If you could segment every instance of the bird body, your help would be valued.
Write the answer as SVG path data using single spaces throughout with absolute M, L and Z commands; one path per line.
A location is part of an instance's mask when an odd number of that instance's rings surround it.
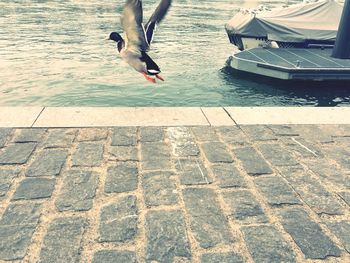
M 121 19 L 121 23 L 125 34 L 124 39 L 119 33 L 113 32 L 111 33 L 109 38 L 117 43 L 117 48 L 123 60 L 125 61 L 137 71 L 143 74 L 147 80 L 155 83 L 155 79 L 150 76 L 154 76 L 159 79 L 165 80 L 157 74 L 161 72 L 159 67 L 146 52 L 149 50 L 157 25 L 165 16 L 171 4 L 171 0 L 162 0 L 149 20 L 144 26 L 143 23 L 143 19 L 142 0 L 127 0 L 124 9 Z

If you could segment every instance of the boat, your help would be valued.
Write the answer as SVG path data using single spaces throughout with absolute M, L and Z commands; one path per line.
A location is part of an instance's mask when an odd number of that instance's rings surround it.
M 311 48 L 316 46 L 333 47 L 334 45 L 341 16 L 344 5 L 334 0 L 322 0 L 314 2 L 295 4 L 288 6 L 272 9 L 261 7 L 255 9 L 245 10 L 240 10 L 225 26 L 230 42 L 236 46 L 241 51 L 247 49 L 261 47 L 288 48 Z
M 227 62 L 229 66 L 235 70 L 277 79 L 311 81 L 337 80 L 350 81 L 350 0 L 346 0 L 343 6 L 333 0 L 327 0 L 301 5 L 294 5 L 284 9 L 277 9 L 259 14 L 238 14 L 226 26 L 231 41 L 239 50 L 232 55 Z M 240 23 L 237 19 L 241 18 Z

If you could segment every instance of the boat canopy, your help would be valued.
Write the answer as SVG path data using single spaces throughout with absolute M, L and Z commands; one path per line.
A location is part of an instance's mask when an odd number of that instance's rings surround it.
M 227 34 L 244 37 L 249 37 L 266 38 L 271 41 L 290 42 L 298 43 L 299 42 L 304 42 L 308 40 L 316 40 L 335 41 L 340 20 L 343 8 L 343 5 L 333 0 L 325 0 L 316 2 L 299 4 L 292 5 L 284 8 L 279 8 L 271 10 L 266 10 L 255 12 L 242 11 L 235 15 L 226 25 Z

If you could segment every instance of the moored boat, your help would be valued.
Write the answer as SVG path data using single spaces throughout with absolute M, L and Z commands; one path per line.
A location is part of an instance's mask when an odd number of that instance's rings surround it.
M 344 5 L 334 0 L 323 0 L 315 2 L 295 4 L 285 7 L 276 8 L 271 10 L 264 8 L 260 8 L 252 10 L 242 10 L 233 17 L 225 26 L 230 42 L 236 46 L 241 51 L 247 49 L 259 47 L 292 48 L 305 48 L 321 46 L 328 47 L 334 46 L 338 28 L 343 8 Z

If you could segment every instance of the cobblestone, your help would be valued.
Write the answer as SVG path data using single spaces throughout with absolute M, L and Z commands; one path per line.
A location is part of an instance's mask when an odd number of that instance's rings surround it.
M 342 214 L 343 210 L 341 205 L 337 199 L 320 184 L 320 183 L 310 176 L 310 174 L 302 170 L 297 169 L 295 170 L 291 169 L 282 171 L 282 176 L 286 178 L 289 183 L 291 184 L 294 189 L 301 197 L 316 213 L 335 214 Z
M 213 182 L 211 178 L 209 177 L 208 172 L 202 161 L 197 159 L 178 159 L 176 163 L 176 168 L 180 176 L 180 180 L 181 184 L 186 185 L 196 185 L 209 184 Z
M 251 140 L 256 141 L 272 141 L 277 140 L 277 136 L 275 136 L 271 130 L 265 126 L 259 125 L 244 125 L 240 127 L 242 128 L 242 130 L 249 136 Z
M 258 188 L 262 193 L 267 200 L 268 203 L 272 206 L 289 205 L 298 204 L 302 204 L 298 198 L 296 194 L 292 189 L 281 177 L 275 176 L 271 176 L 267 177 L 257 178 L 254 181 Z
M 9 139 L 10 134 L 12 133 L 12 129 L 8 128 L 0 128 L 0 148 L 4 147 L 6 143 Z
M 310 218 L 304 210 L 296 208 L 281 211 L 282 223 L 284 228 L 288 232 L 307 258 L 316 259 L 323 259 L 329 256 L 334 256 L 339 257 L 341 253 L 339 248 L 336 245 L 322 230 L 318 224 L 310 219 Z
M 264 145 L 260 145 L 259 149 L 260 149 L 264 157 L 271 163 L 276 166 L 293 166 L 298 165 L 298 162 L 285 150 L 279 145 L 277 144 L 262 144 Z
M 121 162 L 109 167 L 107 171 L 107 175 L 105 183 L 105 193 L 117 193 L 133 191 L 137 188 L 138 180 L 138 169 L 136 163 L 127 163 Z
M 0 221 L 0 260 L 19 260 L 24 258 L 29 245 L 33 234 L 37 226 L 41 212 L 41 204 L 35 204 L 31 203 L 29 204 L 10 204 L 5 211 Z
M 176 263 L 203 262 L 348 262 L 350 258 L 349 238 L 350 234 L 350 172 L 347 165 L 348 139 L 350 126 L 328 125 L 281 125 L 228 127 L 118 127 L 43 129 L 39 132 L 33 129 L 0 129 L 0 262 L 148 262 L 172 262 Z
M 68 154 L 66 150 L 61 150 L 55 149 L 53 150 L 45 150 L 40 153 L 29 167 L 26 172 L 26 176 L 30 177 L 49 176 L 55 176 L 59 175 L 64 164 L 67 158 Z
M 118 127 L 113 130 L 112 138 L 112 142 L 111 145 L 114 146 L 135 146 L 137 143 L 137 131 L 136 127 Z
M 202 145 L 204 153 L 209 162 L 216 163 L 232 163 L 233 161 L 232 157 L 229 153 L 224 143 L 218 142 L 209 142 L 207 143 L 203 143 Z
M 246 190 L 241 190 L 243 191 L 227 192 L 223 193 L 224 200 L 230 208 L 233 216 L 236 220 L 240 221 L 240 223 L 245 224 L 260 223 L 264 223 L 269 222 L 261 206 L 254 196 L 250 192 Z
M 148 172 L 143 175 L 142 184 L 144 191 L 145 198 L 145 202 L 146 206 L 172 205 L 175 205 L 178 201 L 178 196 L 176 188 L 175 181 L 171 177 L 176 176 L 171 172 L 166 172 L 159 171 L 155 172 Z
M 246 188 L 247 186 L 244 177 L 243 177 L 235 166 L 231 164 L 221 163 L 223 164 L 217 164 L 212 166 L 212 169 L 216 180 L 218 184 L 221 188 L 229 188 L 233 187 L 242 188 Z
M 164 132 L 163 128 L 159 127 L 141 127 L 140 130 L 140 141 L 143 142 L 160 142 L 164 140 Z
M 187 237 L 185 223 L 183 214 L 180 211 L 177 210 L 173 211 L 151 211 L 146 214 L 146 223 L 145 225 L 147 242 L 146 253 L 146 259 L 152 261 L 152 260 L 163 263 L 168 262 L 173 262 L 174 257 L 189 258 L 190 260 L 191 256 L 190 245 Z
M 0 152 L 0 164 L 6 165 L 17 164 L 25 164 L 36 147 L 36 143 L 18 143 L 7 146 L 1 154 Z
M 0 170 L 0 200 L 5 196 L 11 186 L 12 183 L 14 178 L 15 178 L 19 175 L 20 171 L 21 170 L 15 169 L 17 170 L 11 170 L 5 169 L 7 170 Z
M 93 200 L 98 182 L 98 174 L 93 172 L 77 171 L 69 171 L 67 176 L 64 181 L 61 191 L 55 204 L 59 211 L 73 210 L 74 211 L 86 211 L 91 209 Z
M 47 232 L 45 236 L 40 254 L 40 263 L 63 262 L 80 262 L 80 252 L 82 248 L 82 244 L 81 242 L 83 234 L 87 225 L 87 223 L 85 219 L 78 217 L 70 217 L 66 218 L 60 218 L 56 219 L 51 223 Z
M 341 221 L 337 222 L 331 222 L 327 223 L 328 228 L 339 238 L 345 249 L 349 254 L 350 252 L 350 222 L 348 221 Z
M 116 202 L 103 207 L 100 214 L 100 235 L 99 242 L 122 242 L 133 239 L 135 238 L 137 231 L 137 224 L 138 218 L 137 213 L 136 196 L 128 196 L 127 197 L 119 198 Z
M 103 152 L 104 148 L 102 144 L 92 143 L 79 143 L 77 150 L 73 155 L 72 158 L 72 162 L 73 166 L 86 166 L 90 167 L 95 166 L 100 166 L 103 160 Z
M 106 250 L 100 250 L 102 251 L 97 251 L 94 255 L 92 262 L 93 263 L 136 263 L 136 256 L 134 252 L 126 251 Z
M 227 220 L 218 204 L 213 190 L 202 188 L 188 188 L 183 190 L 184 199 L 186 208 L 191 217 L 191 228 L 197 241 L 202 248 L 210 248 L 220 244 L 228 244 L 233 242 L 229 229 Z
M 195 141 L 195 139 L 191 133 L 189 128 L 183 127 L 172 127 L 167 129 L 167 133 L 171 144 L 173 149 L 173 155 L 179 157 L 198 156 L 199 152 L 199 149 L 197 144 Z
M 42 141 L 41 140 L 47 130 L 39 128 L 41 129 L 35 128 L 37 129 L 24 129 L 20 130 L 20 134 L 16 137 L 15 137 L 14 141 L 17 143 L 36 142 Z
M 50 131 L 48 136 L 46 140 L 42 143 L 45 148 L 66 148 L 71 147 L 72 144 L 74 140 L 76 132 L 75 130 L 67 129 L 54 129 Z
M 51 197 L 53 191 L 55 186 L 55 179 L 39 178 L 27 178 L 23 180 L 17 188 L 12 198 L 12 200 L 17 200 L 26 199 L 24 200 L 35 199 L 47 198 Z
M 241 161 L 244 168 L 248 174 L 253 176 L 265 174 L 272 174 L 273 172 L 269 165 L 267 163 L 257 152 L 254 148 L 250 147 L 246 147 L 244 148 L 239 148 L 234 150 L 234 152 L 238 159 Z
M 295 255 L 292 250 L 283 238 L 281 234 L 272 226 L 248 226 L 240 228 L 242 231 L 249 250 L 255 262 L 296 262 Z
M 203 254 L 201 258 L 201 263 L 241 263 L 245 262 L 242 257 L 242 256 L 236 253 L 230 252 L 226 252 L 228 253 L 213 253 Z

